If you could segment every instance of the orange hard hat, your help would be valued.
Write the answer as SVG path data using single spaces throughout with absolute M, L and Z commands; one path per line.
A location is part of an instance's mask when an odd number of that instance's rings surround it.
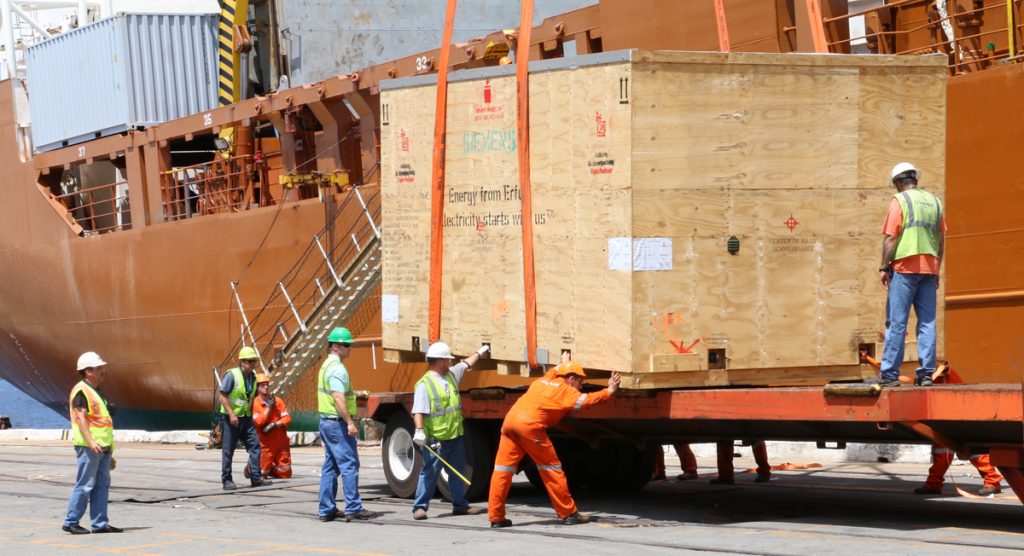
M 257 384 L 264 383 L 264 382 L 269 383 L 270 381 L 270 377 L 266 374 L 262 373 L 258 373 L 256 376 L 256 382 Z
M 584 378 L 587 377 L 582 367 L 578 362 L 569 360 L 571 361 L 559 364 L 556 368 L 556 375 L 562 377 L 570 374 L 574 374 Z

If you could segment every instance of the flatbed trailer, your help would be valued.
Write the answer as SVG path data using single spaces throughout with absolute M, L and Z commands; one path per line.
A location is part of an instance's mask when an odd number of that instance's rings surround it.
M 657 454 L 663 444 L 745 440 L 929 444 L 937 444 L 954 450 L 963 460 L 972 454 L 988 453 L 1019 499 L 1024 503 L 1024 399 L 1020 384 L 953 385 L 889 388 L 877 392 L 838 393 L 824 387 L 689 389 L 621 391 L 608 403 L 572 414 L 550 433 L 571 486 L 624 491 L 639 489 L 649 482 Z M 523 389 L 484 388 L 464 392 L 462 399 L 469 480 L 467 494 L 472 500 L 486 497 L 502 420 Z M 388 484 L 396 496 L 412 497 L 422 459 L 412 442 L 411 392 L 371 394 L 367 407 L 369 417 L 386 424 L 381 454 Z M 536 486 L 540 483 L 528 457 L 521 468 Z M 450 496 L 444 473 L 439 488 L 445 497 Z

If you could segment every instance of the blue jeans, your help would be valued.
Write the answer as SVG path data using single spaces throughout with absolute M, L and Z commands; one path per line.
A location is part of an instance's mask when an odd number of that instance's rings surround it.
M 929 376 L 936 369 L 936 301 L 938 276 L 930 274 L 913 274 L 893 273 L 889 288 L 887 304 L 887 325 L 881 365 L 881 379 L 886 380 L 896 380 L 899 376 L 899 370 L 903 360 L 906 332 L 911 305 L 913 307 L 918 321 L 916 333 L 919 361 L 917 377 Z
M 322 468 L 319 493 L 319 516 L 331 515 L 336 509 L 336 502 L 339 474 L 342 479 L 345 502 L 345 514 L 359 513 L 363 508 L 358 489 L 359 462 L 355 437 L 348 435 L 347 426 L 343 421 L 320 419 L 319 430 L 322 444 L 324 448 L 325 458 Z
M 232 461 L 238 440 L 241 439 L 248 454 L 248 465 L 251 472 L 250 480 L 252 484 L 259 483 L 262 479 L 260 468 L 261 449 L 256 430 L 251 417 L 238 417 L 238 427 L 232 427 L 229 418 L 226 414 L 222 414 L 222 484 L 232 480 Z
M 75 446 L 77 462 L 77 477 L 68 506 L 67 515 L 64 521 L 64 526 L 78 526 L 88 504 L 89 505 L 91 526 L 94 531 L 109 524 L 107 513 L 108 505 L 109 488 L 111 483 L 110 468 L 111 454 L 107 453 L 97 454 L 87 447 Z
M 443 463 L 426 448 L 420 448 L 424 463 L 419 475 L 413 510 L 420 509 L 427 510 L 431 499 L 435 493 L 438 477 Z M 440 449 L 434 448 L 448 463 L 465 475 L 466 462 L 463 438 L 460 436 L 454 439 L 440 442 Z M 451 492 L 454 510 L 465 510 L 470 506 L 464 496 L 465 483 L 449 470 L 449 478 L 448 482 Z

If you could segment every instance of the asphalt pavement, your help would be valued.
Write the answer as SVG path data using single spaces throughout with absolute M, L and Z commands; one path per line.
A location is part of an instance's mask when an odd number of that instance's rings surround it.
M 957 496 L 950 481 L 943 497 L 921 497 L 910 492 L 924 481 L 927 465 L 850 463 L 775 472 L 770 483 L 754 484 L 752 473 L 738 473 L 735 486 L 709 485 L 714 460 L 702 457 L 700 481 L 658 481 L 631 495 L 609 495 L 583 491 L 575 494 L 581 510 L 596 519 L 592 524 L 567 526 L 558 523 L 545 495 L 518 475 L 507 506 L 514 527 L 492 531 L 485 516 L 452 516 L 450 504 L 435 498 L 426 521 L 412 520 L 411 501 L 393 498 L 386 485 L 378 446 L 362 446 L 360 488 L 366 507 L 382 515 L 369 522 L 317 521 L 317 486 L 323 451 L 315 447 L 293 449 L 295 477 L 266 488 L 225 493 L 220 488 L 220 453 L 184 445 L 133 444 L 118 446 L 109 513 L 112 524 L 126 529 L 122 534 L 72 536 L 60 530 L 75 473 L 74 454 L 68 442 L 6 441 L 0 446 L 0 554 L 64 554 L 68 551 L 125 554 L 489 554 L 629 554 L 863 554 L 1007 554 L 1024 552 L 1024 508 L 1008 490 L 996 498 L 972 499 Z M 965 490 L 974 491 L 982 484 L 970 465 L 954 465 L 949 474 Z M 242 484 L 243 451 L 235 457 L 236 482 Z M 674 458 L 669 457 L 669 478 L 680 472 Z M 754 464 L 745 459 L 737 461 L 737 471 Z

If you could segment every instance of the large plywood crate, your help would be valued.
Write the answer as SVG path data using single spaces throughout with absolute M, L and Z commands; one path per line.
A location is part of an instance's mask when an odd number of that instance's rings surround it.
M 881 352 L 886 294 L 878 282 L 882 220 L 894 190 L 887 184 L 891 165 L 907 159 L 922 170 L 922 188 L 944 196 L 945 64 L 943 57 L 661 52 L 631 50 L 531 64 L 530 91 L 531 154 L 536 262 L 539 359 L 555 361 L 564 349 L 589 369 L 629 372 L 624 384 L 636 388 L 745 384 L 817 383 L 861 376 L 860 350 Z M 469 354 L 482 342 L 490 343 L 501 372 L 519 373 L 526 359 L 520 200 L 516 147 L 515 80 L 511 67 L 462 71 L 451 76 L 448 108 L 441 336 L 459 353 Z M 426 76 L 382 84 L 383 342 L 392 360 L 426 348 L 430 235 L 430 185 L 436 77 Z M 917 355 L 911 334 L 907 358 Z

